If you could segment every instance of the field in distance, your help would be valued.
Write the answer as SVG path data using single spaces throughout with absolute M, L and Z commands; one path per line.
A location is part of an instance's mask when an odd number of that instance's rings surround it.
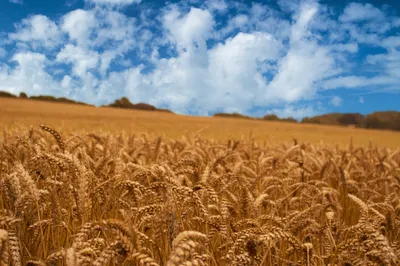
M 259 142 L 286 142 L 296 138 L 299 142 L 337 144 L 341 146 L 348 145 L 352 137 L 354 145 L 361 146 L 367 146 L 370 141 L 375 145 L 382 147 L 386 146 L 393 148 L 400 147 L 400 132 L 395 132 L 341 127 L 286 123 L 284 122 L 256 121 L 241 119 L 213 117 L 201 117 L 187 116 L 160 112 L 129 110 L 105 107 L 99 108 L 87 106 L 16 99 L 0 98 L 0 130 L 10 132 L 28 128 L 33 125 L 37 126 L 41 123 L 51 126 L 66 133 L 108 132 L 112 133 L 123 132 L 147 133 L 151 137 L 179 138 L 186 134 L 195 134 L 201 131 L 201 136 L 218 140 L 239 139 L 248 139 L 250 134 Z

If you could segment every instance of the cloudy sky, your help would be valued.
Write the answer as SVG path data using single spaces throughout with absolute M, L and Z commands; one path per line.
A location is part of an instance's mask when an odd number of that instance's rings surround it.
M 258 117 L 273 112 L 282 117 L 292 116 L 296 118 L 330 112 L 360 112 L 364 114 L 379 110 L 400 110 L 400 8 L 400 0 L 347 1 L 331 0 L 229 1 L 225 0 L 192 0 L 167 2 L 151 0 L 0 0 L 0 90 L 17 94 L 22 91 L 30 95 L 44 94 L 65 97 L 98 105 L 107 104 L 125 95 L 133 102 L 145 102 L 183 114 L 210 115 L 216 112 L 237 112 Z

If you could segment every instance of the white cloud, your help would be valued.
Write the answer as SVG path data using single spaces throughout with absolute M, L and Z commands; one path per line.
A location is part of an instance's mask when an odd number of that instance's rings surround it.
M 139 38 L 134 34 L 138 34 L 135 27 L 135 18 L 131 18 L 120 12 L 106 9 L 96 8 L 97 9 L 87 10 L 78 9 L 70 12 L 63 16 L 62 21 L 62 28 L 77 45 L 83 47 L 99 48 L 105 44 L 114 50 L 118 49 L 117 53 L 128 51 L 133 44 L 135 37 Z
M 49 49 L 49 48 L 53 48 L 58 45 L 61 41 L 62 35 L 57 24 L 51 20 L 47 17 L 42 15 L 35 15 L 25 19 L 23 19 L 21 23 L 15 25 L 17 31 L 14 33 L 10 33 L 8 36 L 10 40 L 22 42 L 26 43 L 34 49 L 42 47 Z
M 67 89 L 71 88 L 72 79 L 71 76 L 67 75 L 65 75 L 62 80 L 61 83 L 61 87 L 65 89 Z
M 273 35 L 276 39 L 281 40 L 287 40 L 291 33 L 291 25 L 290 21 L 282 18 L 281 14 L 267 6 L 257 3 L 253 3 L 251 9 L 246 13 L 249 19 L 248 23 L 239 28 L 242 31 L 260 31 L 267 32 Z
M 82 83 L 81 87 L 75 94 L 75 98 L 83 99 L 87 99 L 87 101 L 91 103 L 95 103 L 95 100 L 97 97 L 95 90 L 98 86 L 99 85 L 99 81 L 91 72 L 87 72 L 85 76 L 82 79 Z
M 131 43 L 135 33 L 135 24 L 134 19 L 130 18 L 123 14 L 119 12 L 106 10 L 101 10 L 92 15 L 96 17 L 96 19 L 92 19 L 96 21 L 95 37 L 93 43 L 94 45 L 99 46 L 105 43 L 110 41 L 117 42 L 122 42 L 127 44 Z
M 341 106 L 343 100 L 339 96 L 336 96 L 332 97 L 332 98 L 330 102 L 333 106 L 337 107 Z
M 46 57 L 42 54 L 38 53 L 32 53 L 26 52 L 28 53 L 20 53 L 16 54 L 12 57 L 11 61 L 16 61 L 19 65 L 21 71 L 26 73 L 28 72 L 32 72 L 36 69 L 43 69 L 46 61 Z
M 261 32 L 255 32 L 251 34 L 239 33 L 233 38 L 228 39 L 222 44 L 217 45 L 210 53 L 211 58 L 210 59 L 212 67 L 219 71 L 230 78 L 235 78 L 241 75 L 242 71 L 257 72 L 258 63 L 260 63 L 266 60 L 274 60 L 278 59 L 280 50 L 283 48 L 281 43 L 275 39 L 272 35 Z M 213 73 L 217 73 L 214 70 Z
M 399 47 L 400 47 L 400 36 L 390 36 L 382 41 L 382 46 L 389 50 L 393 50 Z
M 393 19 L 392 24 L 393 27 L 400 27 L 400 17 L 397 17 Z
M 292 26 L 291 31 L 291 41 L 292 43 L 296 43 L 302 41 L 302 39 L 305 39 L 310 36 L 311 32 L 308 30 L 308 26 L 311 21 L 318 11 L 318 6 L 315 4 L 305 4 L 300 7 L 300 8 L 299 12 L 295 14 L 294 19 L 295 17 L 296 23 Z
M 290 105 L 288 105 L 282 108 L 277 108 L 269 109 L 263 112 L 263 114 L 275 114 L 279 117 L 281 118 L 285 118 L 292 117 L 298 120 L 304 117 L 309 117 L 317 115 L 321 113 L 321 110 L 317 109 L 316 109 L 312 106 L 300 106 L 298 107 Z
M 357 43 L 337 43 L 339 44 L 334 44 L 330 46 L 331 50 L 341 52 L 356 53 L 359 51 L 359 47 Z
M 286 102 L 292 102 L 313 96 L 316 91 L 316 83 L 329 75 L 329 71 L 334 67 L 334 60 L 329 55 L 327 49 L 320 47 L 303 45 L 292 49 L 291 49 L 282 61 L 281 61 L 278 74 L 273 79 L 269 85 L 265 98 L 272 100 L 276 99 Z
M 17 4 L 23 4 L 23 0 L 9 0 L 10 3 Z
M 141 73 L 141 68 L 132 67 L 120 72 L 112 72 L 105 81 L 104 79 L 99 86 L 99 90 L 98 95 L 100 103 L 110 103 L 110 95 L 113 95 L 114 98 L 119 98 L 125 96 L 129 97 L 133 102 L 144 101 L 150 103 L 154 103 L 152 98 L 157 91 L 148 86 L 149 80 L 146 80 L 144 76 Z
M 61 93 L 57 89 L 58 85 L 51 75 L 47 73 L 46 68 L 48 61 L 44 54 L 28 52 L 21 52 L 23 53 L 18 53 L 13 56 L 10 61 L 13 61 L 17 63 L 16 67 L 12 69 L 0 69 L 0 90 L 7 91 L 17 94 L 22 91 L 32 94 L 52 94 L 57 95 Z
M 85 77 L 88 70 L 94 69 L 98 66 L 99 60 L 99 54 L 96 52 L 90 50 L 86 50 L 78 46 L 75 46 L 71 44 L 67 44 L 57 55 L 56 60 L 60 63 L 69 63 L 73 65 L 72 69 L 74 74 L 79 77 Z
M 95 3 L 93 4 L 108 5 L 125 5 L 138 4 L 142 1 L 140 0 L 85 0 L 86 2 Z
M 146 43 L 151 41 L 152 37 L 152 33 L 146 29 L 141 31 L 140 34 L 136 31 L 134 19 L 128 17 L 118 12 L 106 10 L 108 11 L 103 11 L 97 12 L 97 21 L 101 22 L 97 26 L 94 39 L 91 43 L 91 46 L 98 47 L 102 47 L 105 43 L 109 48 L 101 54 L 100 57 L 101 62 L 99 71 L 104 76 L 105 76 L 110 65 L 118 56 L 122 57 L 127 52 L 133 49 L 137 49 L 143 51 L 146 47 Z M 135 35 L 139 35 L 134 39 Z
M 375 32 L 368 31 L 368 30 L 363 28 L 360 26 L 353 24 L 344 24 L 342 27 L 343 30 L 346 31 L 351 41 L 359 43 L 372 45 L 379 46 L 381 42 L 381 38 L 379 34 Z
M 371 45 L 377 47 L 381 45 L 381 41 L 388 32 L 392 29 L 393 25 L 392 19 L 385 13 L 387 9 L 380 9 L 368 3 L 363 4 L 359 3 L 349 3 L 339 17 L 339 23 L 335 28 L 336 35 L 357 43 Z
M 92 32 L 98 23 L 98 22 L 93 11 L 86 11 L 81 9 L 77 9 L 66 14 L 62 19 L 62 28 L 69 36 L 71 40 L 76 41 L 77 44 L 81 46 L 87 46 L 90 41 L 90 36 Z
M 237 28 L 242 28 L 246 26 L 246 23 L 247 25 L 249 21 L 249 17 L 247 15 L 241 14 L 236 16 L 230 21 L 232 22 L 234 27 Z
M 372 65 L 383 70 L 383 72 L 387 74 L 387 76 L 393 79 L 394 79 L 393 85 L 400 84 L 400 51 L 394 49 L 387 52 L 389 53 L 383 54 L 369 55 L 367 58 L 367 62 Z
M 334 67 L 334 60 L 329 53 L 329 49 L 318 45 L 316 41 L 312 40 L 312 35 L 309 31 L 307 26 L 318 10 L 317 4 L 306 5 L 301 6 L 296 22 L 293 26 L 290 41 L 290 47 L 285 57 L 280 61 L 278 73 L 274 77 L 270 84 L 268 84 L 267 90 L 264 99 L 274 100 L 278 100 L 286 102 L 292 102 L 313 96 L 316 89 L 316 83 L 332 74 Z
M 265 32 L 272 34 L 276 39 L 281 40 L 285 40 L 289 38 L 291 30 L 291 26 L 289 21 L 281 18 L 277 12 L 273 10 L 266 6 L 261 5 L 257 3 L 253 3 L 252 8 L 246 12 L 241 13 L 236 15 L 229 19 L 227 24 L 223 28 L 218 31 L 214 31 L 214 37 L 221 40 L 239 32 L 250 33 L 254 31 L 258 31 Z
M 6 56 L 7 54 L 6 50 L 4 48 L 0 47 L 0 59 Z
M 386 75 L 394 80 L 392 84 L 396 86 L 400 83 L 400 36 L 392 36 L 387 38 L 382 41 L 382 45 L 388 52 L 384 53 L 369 55 L 366 58 L 366 62 L 370 65 L 377 69 L 380 69 L 382 73 L 386 74 Z
M 208 0 L 204 2 L 206 3 L 207 9 L 211 11 L 212 12 L 214 11 L 219 12 L 223 12 L 227 10 L 228 6 L 224 0 Z
M 191 8 L 189 12 L 186 15 L 182 16 L 181 11 L 174 5 L 165 15 L 163 19 L 164 25 L 171 35 L 173 41 L 178 45 L 178 49 L 188 48 L 192 47 L 195 42 L 198 45 L 204 45 L 205 40 L 209 37 L 212 31 L 214 23 L 215 23 L 213 17 L 209 11 L 196 8 Z
M 359 99 L 359 103 L 363 104 L 365 101 L 364 102 L 364 97 L 360 96 Z
M 256 32 L 252 34 L 239 33 L 232 39 L 228 39 L 225 44 L 216 46 L 210 53 L 209 77 L 212 84 L 208 92 L 215 96 L 211 100 L 216 107 L 220 107 L 224 102 L 232 106 L 242 106 L 245 108 L 251 107 L 251 103 L 258 103 L 259 97 L 263 95 L 266 89 L 267 80 L 262 75 L 262 67 L 268 66 L 271 62 L 277 59 L 282 48 L 282 44 L 270 35 L 266 33 Z
M 325 89 L 348 88 L 366 88 L 376 86 L 392 85 L 398 83 L 398 80 L 387 76 L 374 77 L 370 78 L 365 77 L 361 76 L 343 76 L 341 77 L 337 77 L 327 80 L 323 82 L 322 87 Z
M 385 18 L 385 14 L 379 9 L 375 7 L 371 4 L 367 3 L 366 4 L 356 3 L 353 2 L 346 6 L 346 7 L 343 13 L 339 18 L 340 21 L 347 22 L 361 21 L 372 20 L 382 20 Z
M 233 110 L 244 111 L 252 107 L 252 103 L 256 101 L 257 96 L 265 87 L 265 81 L 259 71 L 261 62 L 276 59 L 282 45 L 270 35 L 265 33 L 256 32 L 252 34 L 241 33 L 208 51 L 201 48 L 196 48 L 180 53 L 178 57 L 158 60 L 155 71 L 146 75 L 142 74 L 139 68 L 134 67 L 121 73 L 112 73 L 108 79 L 101 86 L 101 98 L 105 99 L 117 93 L 114 88 L 119 88 L 120 96 L 125 95 L 136 101 L 145 101 L 158 105 L 168 106 L 181 113 L 194 112 L 200 114 L 206 114 L 210 111 L 221 108 L 225 111 Z
M 286 12 L 291 13 L 295 12 L 299 6 L 300 4 L 300 0 L 279 0 L 277 1 L 281 9 Z

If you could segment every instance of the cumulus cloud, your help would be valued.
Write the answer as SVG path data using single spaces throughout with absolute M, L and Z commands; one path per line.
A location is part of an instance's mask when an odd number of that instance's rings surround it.
M 75 42 L 79 45 L 83 46 L 87 46 L 90 40 L 90 36 L 92 32 L 96 27 L 97 23 L 95 15 L 93 11 L 89 11 L 78 9 L 68 13 L 63 17 L 62 22 L 62 30 L 68 33 L 70 39 Z
M 337 107 L 341 106 L 343 100 L 339 96 L 336 96 L 332 97 L 332 98 L 330 102 L 333 106 Z
M 56 60 L 61 63 L 68 63 L 73 65 L 72 70 L 75 75 L 79 77 L 84 77 L 88 70 L 96 68 L 99 62 L 99 53 L 89 50 L 85 50 L 79 46 L 75 46 L 71 44 L 67 44 L 58 54 Z
M 386 80 L 394 86 L 398 87 L 398 84 L 400 84 L 400 36 L 392 36 L 383 40 L 382 45 L 387 51 L 386 53 L 382 53 L 370 55 L 366 56 L 366 62 L 371 66 L 376 69 L 380 69 L 386 76 Z
M 257 3 L 253 3 L 250 9 L 241 8 L 239 13 L 234 15 L 221 30 L 215 33 L 219 39 L 227 38 L 233 33 L 239 31 L 248 33 L 254 31 L 258 31 L 267 32 L 271 34 L 276 38 L 280 40 L 286 40 L 290 37 L 291 27 L 290 21 L 281 18 L 282 14 L 273 9 L 268 6 Z
M 10 3 L 17 4 L 23 4 L 23 0 L 9 0 Z
M 147 37 L 148 42 L 150 38 L 147 32 L 142 32 L 139 38 L 135 38 L 135 20 L 117 11 L 99 9 L 87 10 L 77 9 L 63 16 L 62 21 L 62 30 L 68 34 L 69 38 L 75 45 L 67 44 L 59 53 L 56 60 L 74 64 L 74 71 L 76 75 L 82 76 L 87 69 L 99 67 L 98 70 L 102 76 L 106 75 L 110 65 L 118 56 L 123 57 L 125 53 L 135 48 L 140 49 L 145 47 L 143 39 Z M 104 50 L 99 54 L 98 49 Z M 103 46 L 108 47 L 105 51 Z
M 139 67 L 132 67 L 120 72 L 111 72 L 107 79 L 100 83 L 98 95 L 100 102 L 105 103 L 110 102 L 109 98 L 110 94 L 118 98 L 126 96 L 129 97 L 132 101 L 137 102 L 142 101 L 150 103 L 154 103 L 151 95 L 158 95 L 152 93 L 157 93 L 153 88 L 149 86 L 149 80 L 145 79 L 141 72 L 142 69 Z
M 386 80 L 394 85 L 399 84 L 400 82 L 400 52 L 396 50 L 391 50 L 390 52 L 383 54 L 381 54 L 371 55 L 367 57 L 367 61 L 368 63 L 376 68 L 380 68 L 385 72 L 387 76 Z
M 339 44 L 334 44 L 330 46 L 330 48 L 332 51 L 345 52 L 352 53 L 356 53 L 359 51 L 359 47 L 357 43 L 337 43 Z
M 369 3 L 361 4 L 363 3 L 353 3 L 355 2 L 351 3 L 345 8 L 343 13 L 339 18 L 340 21 L 347 22 L 361 21 L 370 20 L 382 20 L 386 17 L 385 16 L 384 12 Z
M 366 88 L 376 86 L 381 86 L 390 85 L 400 82 L 396 79 L 391 77 L 386 76 L 382 76 L 374 77 L 370 78 L 361 76 L 341 76 L 330 79 L 324 81 L 322 86 L 324 89 L 347 88 Z
M 389 14 L 386 14 L 384 9 L 380 9 L 368 3 L 363 4 L 359 3 L 351 3 L 346 6 L 343 12 L 339 17 L 339 23 L 336 28 L 336 35 L 360 44 L 364 44 L 377 47 L 381 45 L 381 41 L 384 37 L 394 26 L 393 20 Z
M 67 75 L 65 75 L 61 81 L 61 83 L 60 83 L 62 88 L 67 89 L 73 87 L 71 86 L 72 84 L 72 80 L 71 76 Z
M 394 18 L 392 23 L 393 27 L 400 27 L 400 17 L 396 17 L 398 18 Z
M 223 0 L 206 0 L 205 3 L 209 11 L 210 10 L 212 13 L 213 11 L 218 12 L 222 12 L 226 11 L 228 7 L 227 3 Z
M 279 117 L 281 118 L 285 118 L 292 117 L 298 120 L 305 117 L 309 117 L 317 115 L 321 113 L 321 110 L 312 106 L 298 106 L 286 105 L 285 107 L 281 108 L 275 108 L 269 109 L 264 112 L 264 114 L 275 114 Z
M 311 20 L 318 10 L 317 4 L 306 4 L 301 7 L 297 17 L 296 23 L 292 27 L 290 42 L 290 47 L 286 55 L 280 60 L 278 72 L 270 83 L 267 88 L 267 92 L 264 98 L 272 100 L 276 99 L 286 102 L 294 102 L 314 95 L 316 88 L 316 83 L 321 80 L 332 75 L 335 61 L 331 55 L 329 49 L 318 44 L 308 29 L 308 25 Z
M 44 15 L 35 15 L 25 19 L 23 19 L 21 23 L 17 23 L 15 26 L 17 31 L 8 35 L 10 40 L 26 43 L 34 49 L 43 47 L 47 49 L 53 48 L 58 45 L 61 41 L 62 35 L 59 28 L 57 24 Z
M 121 73 L 112 73 L 107 81 L 102 86 L 102 93 L 106 94 L 114 87 L 122 88 L 123 94 L 130 96 L 134 99 L 145 100 L 153 104 L 171 107 L 178 112 L 195 112 L 199 114 L 208 114 L 209 110 L 221 108 L 225 111 L 244 111 L 250 108 L 258 95 L 265 86 L 265 80 L 259 72 L 263 62 L 276 59 L 282 46 L 280 42 L 276 41 L 271 35 L 259 32 L 251 34 L 240 33 L 233 38 L 229 39 L 223 44 L 217 45 L 214 49 L 206 50 L 199 47 L 185 51 L 181 51 L 177 58 L 162 59 L 157 62 L 154 72 L 143 75 L 140 68 L 134 67 Z
M 179 49 L 188 48 L 192 47 L 194 44 L 199 45 L 205 45 L 205 41 L 211 34 L 214 23 L 213 17 L 209 11 L 201 9 L 195 8 L 191 8 L 188 14 L 182 15 L 180 10 L 174 5 L 165 15 L 163 21 L 165 27 L 170 34 L 170 40 L 175 43 Z
M 394 50 L 400 47 L 400 36 L 390 36 L 382 41 L 382 46 L 386 48 L 386 49 L 390 51 L 390 50 Z
M 95 20 L 96 26 L 95 33 L 95 37 L 93 40 L 93 45 L 100 46 L 108 42 L 113 42 L 121 44 L 121 43 L 125 46 L 132 44 L 135 33 L 135 20 L 119 12 L 106 10 L 98 10 L 94 16 L 93 20 Z
M 0 59 L 6 56 L 7 53 L 5 49 L 1 47 L 0 48 Z
M 45 55 L 39 53 L 27 52 L 21 52 L 14 55 L 9 61 L 14 62 L 18 65 L 12 69 L 0 69 L 0 90 L 7 91 L 17 94 L 22 91 L 28 92 L 30 94 L 52 94 L 59 95 L 60 91 L 57 91 L 58 85 L 51 75 L 47 73 L 46 68 L 48 61 Z

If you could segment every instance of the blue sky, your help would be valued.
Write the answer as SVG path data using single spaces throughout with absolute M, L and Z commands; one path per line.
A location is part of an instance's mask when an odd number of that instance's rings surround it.
M 107 104 L 125 95 L 133 102 L 145 102 L 183 114 L 200 115 L 211 115 L 216 112 L 237 112 L 254 116 L 275 113 L 282 117 L 292 116 L 298 118 L 331 112 L 359 112 L 364 114 L 381 110 L 400 110 L 400 4 L 398 0 L 384 1 L 377 0 L 365 1 L 308 0 L 254 1 L 195 0 L 185 1 L 111 0 L 0 0 L 0 90 L 17 94 L 22 91 L 30 95 L 42 94 L 66 97 L 98 105 Z

